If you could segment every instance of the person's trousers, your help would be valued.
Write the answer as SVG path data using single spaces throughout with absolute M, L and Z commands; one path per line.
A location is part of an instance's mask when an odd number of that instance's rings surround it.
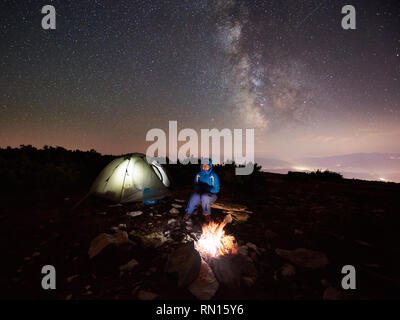
M 201 202 L 202 207 L 204 216 L 205 215 L 207 215 L 211 213 L 211 204 L 216 201 L 217 197 L 217 195 L 216 194 L 208 193 L 203 194 L 195 193 L 190 197 L 188 205 L 186 209 L 186 213 L 191 214 L 192 214 L 197 204 Z

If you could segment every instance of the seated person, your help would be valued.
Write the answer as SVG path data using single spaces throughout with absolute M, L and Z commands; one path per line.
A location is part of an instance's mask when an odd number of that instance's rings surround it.
M 191 197 L 189 201 L 184 219 L 188 219 L 193 212 L 197 204 L 201 202 L 203 213 L 207 222 L 211 220 L 210 213 L 211 215 L 211 209 L 210 205 L 217 200 L 217 194 L 220 189 L 219 179 L 217 174 L 212 171 L 212 163 L 211 159 L 207 159 L 203 160 L 200 166 L 201 170 L 195 177 L 195 193 Z

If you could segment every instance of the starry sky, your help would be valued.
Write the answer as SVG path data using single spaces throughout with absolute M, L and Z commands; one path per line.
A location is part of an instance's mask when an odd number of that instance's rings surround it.
M 237 0 L 49 1 L 6 1 L 0 2 L 0 147 L 15 146 L 22 144 L 62 146 L 69 149 L 94 149 L 102 153 L 117 154 L 132 152 L 144 152 L 150 143 L 145 141 L 146 132 L 153 128 L 167 129 L 169 120 L 178 120 L 178 129 L 189 128 L 255 128 L 255 156 L 291 160 L 304 157 L 320 157 L 360 152 L 400 152 L 400 11 L 395 1 L 290 0 L 286 1 Z M 356 7 L 357 30 L 343 30 L 341 26 L 341 9 L 346 3 Z M 41 25 L 41 7 L 48 3 L 56 8 L 56 30 L 42 30 Z

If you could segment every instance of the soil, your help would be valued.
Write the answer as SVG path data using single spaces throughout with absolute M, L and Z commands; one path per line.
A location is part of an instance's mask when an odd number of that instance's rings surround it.
M 400 284 L 400 258 L 399 245 L 400 223 L 399 184 L 353 180 L 344 180 L 336 182 L 312 181 L 289 181 L 285 175 L 264 173 L 267 189 L 261 190 L 249 197 L 234 195 L 222 191 L 217 202 L 243 205 L 253 212 L 246 222 L 229 224 L 225 228 L 226 233 L 235 236 L 240 246 L 250 242 L 264 249 L 261 255 L 254 258 L 258 276 L 254 285 L 235 288 L 220 286 L 213 299 L 269 299 L 321 300 L 327 287 L 333 287 L 340 291 L 340 299 L 398 299 Z M 161 200 L 158 204 L 147 206 L 140 203 L 134 203 L 115 206 L 106 200 L 90 197 L 74 210 L 70 209 L 84 195 L 80 192 L 45 198 L 28 206 L 22 201 L 10 202 L 0 215 L 0 240 L 1 264 L 0 297 L 14 299 L 77 299 L 81 300 L 104 299 L 138 299 L 139 290 L 149 291 L 157 294 L 158 299 L 173 300 L 196 300 L 187 288 L 177 288 L 177 275 L 165 273 L 166 260 L 172 249 L 180 246 L 185 235 L 200 229 L 204 221 L 201 212 L 192 217 L 193 230 L 187 230 L 183 219 L 184 209 L 193 187 L 189 185 L 173 190 L 172 197 Z M 121 229 L 146 234 L 158 231 L 164 232 L 169 230 L 175 242 L 168 242 L 157 248 L 147 248 L 140 245 L 125 244 L 117 247 L 109 246 L 93 259 L 88 258 L 88 250 L 92 240 L 101 233 L 114 233 L 110 228 L 125 224 Z M 275 248 L 290 249 L 304 248 L 323 252 L 330 262 L 327 266 L 313 270 L 295 265 L 295 274 L 286 278 L 282 276 L 281 268 L 289 262 L 276 255 Z M 341 290 L 341 281 L 344 276 L 341 272 L 344 265 L 355 266 L 357 283 L 356 290 Z M 43 290 L 41 284 L 43 275 L 41 271 L 44 265 L 53 265 L 56 270 L 56 290 Z M 121 273 L 118 267 L 135 258 L 139 264 L 130 272 Z M 222 221 L 226 213 L 220 209 L 212 209 L 213 220 Z M 169 212 L 173 203 L 181 204 L 180 213 L 175 216 Z M 138 210 L 143 211 L 142 216 L 130 217 L 125 213 Z M 180 199 L 186 202 L 180 203 L 174 199 Z M 167 223 L 174 218 L 176 223 Z

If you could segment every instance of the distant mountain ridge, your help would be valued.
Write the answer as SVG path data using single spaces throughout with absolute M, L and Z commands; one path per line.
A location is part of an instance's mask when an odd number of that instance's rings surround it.
M 400 182 L 400 153 L 354 153 L 334 156 L 322 157 L 312 157 L 299 159 L 292 163 L 278 159 L 266 158 L 257 159 L 262 166 L 264 171 L 280 173 L 285 173 L 288 171 L 312 171 L 318 169 L 334 171 L 342 174 L 346 178 L 355 178 L 367 180 L 374 180 Z

